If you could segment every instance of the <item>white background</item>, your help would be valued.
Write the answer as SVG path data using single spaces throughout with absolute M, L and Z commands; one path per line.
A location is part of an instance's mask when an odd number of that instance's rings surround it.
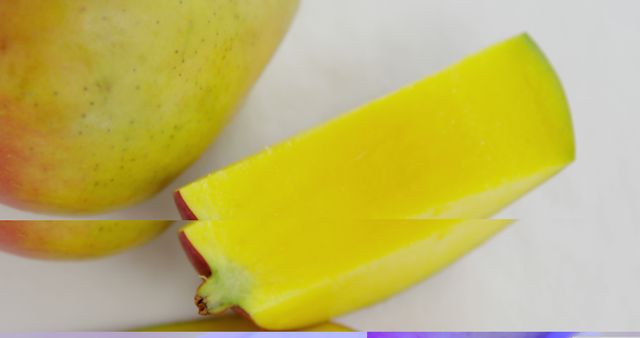
M 303 3 L 291 31 L 238 114 L 206 154 L 165 191 L 142 205 L 96 218 L 177 218 L 170 194 L 175 188 L 257 151 L 262 148 L 434 72 L 474 51 L 527 30 L 548 55 L 563 81 L 573 112 L 577 146 L 577 161 L 559 175 L 503 212 L 501 216 L 523 219 L 478 250 L 435 277 L 387 301 L 337 319 L 361 330 L 640 330 L 640 225 L 638 219 L 640 204 L 640 133 L 636 130 L 640 124 L 640 1 L 511 1 L 307 0 Z M 197 317 L 191 299 L 199 281 L 177 246 L 173 230 L 148 246 L 114 257 L 93 262 L 61 263 L 35 261 L 0 254 L 0 330 L 112 330 Z M 7 219 L 50 217 L 0 207 L 0 215 Z

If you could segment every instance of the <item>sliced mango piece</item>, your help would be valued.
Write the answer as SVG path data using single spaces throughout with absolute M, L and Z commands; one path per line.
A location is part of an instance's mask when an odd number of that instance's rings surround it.
M 413 218 L 418 217 L 483 218 L 494 213 L 555 174 L 574 159 L 574 140 L 569 110 L 560 82 L 544 55 L 527 35 L 520 35 L 478 53 L 443 71 L 357 109 L 326 124 L 296 136 L 247 159 L 183 187 L 174 196 L 184 218 L 204 220 L 275 217 L 308 218 Z
M 196 302 L 202 315 L 215 314 L 233 309 L 252 319 L 259 327 L 270 330 L 287 330 L 307 327 L 383 299 L 440 270 L 505 227 L 509 220 L 455 220 L 451 219 L 407 220 L 299 220 L 266 218 L 268 219 L 201 221 L 192 223 L 181 230 L 181 241 L 190 258 L 205 280 L 197 292 Z

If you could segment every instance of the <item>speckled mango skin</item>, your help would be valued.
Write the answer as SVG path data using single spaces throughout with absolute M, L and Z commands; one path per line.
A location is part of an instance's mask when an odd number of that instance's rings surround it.
M 262 70 L 286 31 L 297 6 L 297 0 L 245 0 L 237 1 L 185 0 L 95 0 L 13 0 L 0 2 L 0 202 L 22 209 L 58 213 L 92 213 L 127 205 L 143 200 L 161 189 L 197 158 L 219 131 Z
M 172 221 L 154 220 L 87 220 L 53 221 L 25 220 L 17 221 L 0 221 L 0 250 L 26 257 L 44 259 L 57 259 L 62 260 L 95 258 L 110 255 L 145 243 L 156 237 L 169 227 Z

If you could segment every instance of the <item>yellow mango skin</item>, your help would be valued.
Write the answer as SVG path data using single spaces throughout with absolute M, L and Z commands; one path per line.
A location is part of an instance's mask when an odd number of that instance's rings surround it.
M 153 239 L 162 233 L 171 225 L 172 221 L 156 220 L 112 220 L 106 221 L 94 220 L 47 221 L 31 220 L 9 221 L 0 221 L 0 250 L 31 258 L 62 260 L 71 260 L 95 258 L 114 254 L 133 247 L 141 245 Z
M 223 316 L 219 317 L 204 320 L 200 320 L 162 325 L 140 329 L 135 331 L 150 332 L 256 332 L 261 330 L 249 321 L 238 316 Z M 349 332 L 353 330 L 339 324 L 331 323 L 324 323 L 301 330 L 308 332 Z
M 200 287 L 196 298 L 201 314 L 218 313 L 238 306 L 260 327 L 269 330 L 288 330 L 309 326 L 381 300 L 437 272 L 505 227 L 510 222 L 506 220 L 328 220 L 254 219 L 240 220 L 199 221 L 190 224 L 182 230 L 185 237 L 211 268 L 212 273 Z
M 441 72 L 370 103 L 330 122 L 294 137 L 251 157 L 184 187 L 177 192 L 176 198 L 184 218 L 194 218 L 202 220 L 277 217 L 310 218 L 412 218 L 416 217 L 483 218 L 494 213 L 559 171 L 574 159 L 574 141 L 569 109 L 559 81 L 544 55 L 527 35 L 519 35 L 466 58 Z
M 22 209 L 60 213 L 91 213 L 128 205 L 144 199 L 161 189 L 197 158 L 219 131 L 258 76 L 280 42 L 297 7 L 297 0 L 186 1 L 126 0 L 0 0 L 0 202 Z

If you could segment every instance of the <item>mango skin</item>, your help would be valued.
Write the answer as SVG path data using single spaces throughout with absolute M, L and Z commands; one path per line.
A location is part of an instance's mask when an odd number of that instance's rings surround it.
M 201 154 L 229 117 L 268 61 L 285 33 L 297 7 L 297 0 L 190 1 L 120 0 L 13 0 L 0 2 L 0 202 L 20 209 L 60 213 L 93 213 L 131 204 L 143 200 L 163 188 Z
M 155 220 L 112 220 L 108 221 L 94 220 L 48 221 L 29 220 L 13 221 L 0 221 L 0 250 L 30 258 L 62 260 L 84 259 L 95 258 L 114 254 L 143 244 L 158 236 L 170 226 L 173 221 Z
M 151 332 L 254 332 L 263 331 L 253 323 L 239 316 L 230 316 L 227 315 L 203 320 L 199 320 L 161 325 L 139 329 L 134 331 Z M 349 332 L 354 330 L 341 325 L 329 322 L 310 327 L 300 331 L 315 332 Z

